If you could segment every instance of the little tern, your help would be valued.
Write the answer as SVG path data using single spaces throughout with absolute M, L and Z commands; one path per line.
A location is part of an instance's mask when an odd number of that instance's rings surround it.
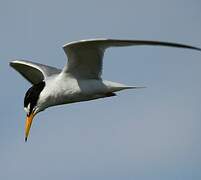
M 164 46 L 197 50 L 201 51 L 200 48 L 178 43 L 157 41 L 137 40 L 127 40 L 105 39 L 90 39 L 72 42 L 71 42 L 63 46 L 64 51 L 68 57 L 68 62 L 62 70 L 54 67 L 24 60 L 14 60 L 9 64 L 33 85 L 26 93 L 24 99 L 24 110 L 26 111 L 25 136 L 25 142 L 27 140 L 32 122 L 35 115 L 40 112 L 51 106 L 91 100 L 101 98 L 116 96 L 115 92 L 127 89 L 143 88 L 141 87 L 133 86 L 129 86 L 119 83 L 108 81 L 101 78 L 103 59 L 105 50 L 110 47 L 133 46 L 141 45 Z

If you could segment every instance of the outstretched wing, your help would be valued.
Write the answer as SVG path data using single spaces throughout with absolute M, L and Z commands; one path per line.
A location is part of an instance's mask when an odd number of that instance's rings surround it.
M 20 60 L 17 60 L 10 62 L 10 66 L 14 68 L 17 71 L 26 79 L 31 83 L 34 84 L 36 84 L 42 81 L 48 77 L 61 72 L 61 70 L 53 67 L 37 63 L 32 62 L 30 61 Z
M 183 44 L 167 42 L 156 41 L 138 40 L 125 40 L 103 39 L 93 39 L 91 40 L 85 40 L 73 42 L 67 44 L 63 46 L 63 48 L 68 58 L 68 64 L 64 67 L 63 72 L 69 73 L 78 78 L 87 79 L 97 79 L 101 78 L 102 68 L 102 62 L 105 50 L 110 47 L 130 46 L 137 45 L 141 45 L 162 46 L 192 49 L 201 51 L 201 49 L 199 48 Z

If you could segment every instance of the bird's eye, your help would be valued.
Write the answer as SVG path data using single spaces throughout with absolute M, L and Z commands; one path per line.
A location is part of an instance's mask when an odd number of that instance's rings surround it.
M 34 85 L 30 88 L 28 90 L 25 95 L 24 100 L 24 108 L 28 116 L 29 115 L 31 114 L 31 113 L 36 111 L 37 110 L 36 105 L 37 107 L 37 103 L 39 96 L 45 85 L 45 82 L 41 82 L 39 83 Z

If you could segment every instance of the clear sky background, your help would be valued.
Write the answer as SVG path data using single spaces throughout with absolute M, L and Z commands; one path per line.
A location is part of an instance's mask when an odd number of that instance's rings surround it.
M 25 59 L 62 68 L 66 61 L 66 57 L 61 47 L 65 43 L 75 40 L 91 38 L 146 39 L 178 42 L 201 47 L 201 0 L 126 0 L 122 1 L 110 0 L 83 0 L 32 1 L 22 0 L 15 1 L 7 0 L 1 0 L 0 5 L 0 115 L 0 179 L 5 180 L 16 179 L 14 180 L 57 179 L 64 180 L 68 179 L 75 180 L 131 180 L 135 179 L 140 180 L 197 180 L 201 179 L 201 69 L 201 52 L 191 50 L 157 47 L 145 47 L 111 48 L 105 53 L 104 63 L 103 78 L 109 80 L 132 85 L 146 86 L 146 89 L 130 90 L 118 93 L 117 97 L 54 107 L 47 110 L 37 115 L 33 124 L 28 142 L 24 143 L 24 127 L 26 114 L 23 109 L 23 102 L 24 94 L 30 86 L 19 74 L 9 67 L 8 62 L 14 59 Z

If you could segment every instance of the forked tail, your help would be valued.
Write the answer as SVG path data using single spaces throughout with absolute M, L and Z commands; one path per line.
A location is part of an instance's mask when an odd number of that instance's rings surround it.
M 129 86 L 119 83 L 108 81 L 104 81 L 104 83 L 111 92 L 122 91 L 120 90 L 131 89 L 135 89 L 146 88 L 143 86 Z

